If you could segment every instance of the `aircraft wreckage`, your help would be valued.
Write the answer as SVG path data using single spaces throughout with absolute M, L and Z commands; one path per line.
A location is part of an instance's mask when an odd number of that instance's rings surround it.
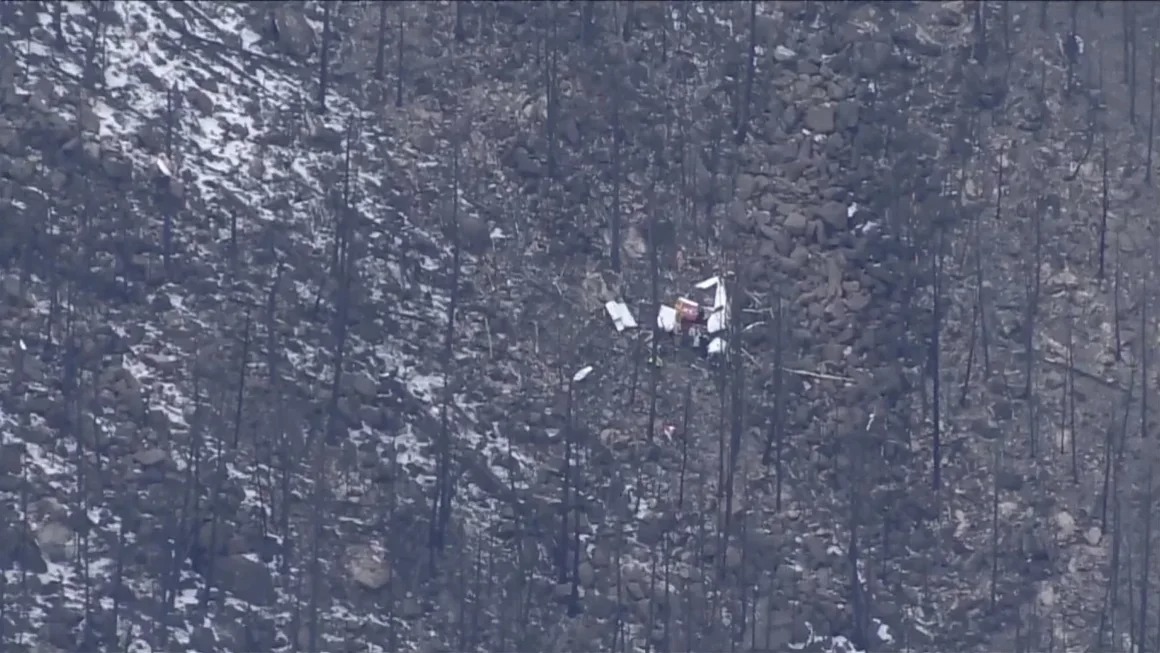
M 713 276 L 695 285 L 694 289 L 705 296 L 705 302 L 699 302 L 687 296 L 680 296 L 670 304 L 663 304 L 657 308 L 656 325 L 658 330 L 670 334 L 687 346 L 707 356 L 716 356 L 727 352 L 727 343 L 725 337 L 729 316 L 729 299 L 724 279 L 720 276 Z M 621 333 L 639 326 L 628 305 L 621 300 L 608 300 L 604 306 L 616 330 Z

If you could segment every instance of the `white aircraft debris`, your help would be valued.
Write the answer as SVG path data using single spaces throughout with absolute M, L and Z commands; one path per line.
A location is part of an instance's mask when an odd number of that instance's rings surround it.
M 700 290 L 707 290 L 716 286 L 720 283 L 720 279 L 718 276 L 714 276 L 698 283 L 697 283 L 695 287 Z
M 657 325 L 663 331 L 682 337 L 687 337 L 694 348 L 699 350 L 703 348 L 710 355 L 722 353 L 726 350 L 726 343 L 721 337 L 708 337 L 724 331 L 728 324 L 728 310 L 729 300 L 723 279 L 719 276 L 713 276 L 694 285 L 695 289 L 703 291 L 713 290 L 712 308 L 708 308 L 693 300 L 686 297 L 680 297 L 671 305 L 658 306 Z
M 636 329 L 638 325 L 628 306 L 622 301 L 610 300 L 605 303 L 606 310 L 613 321 L 614 326 L 618 332 L 622 332 L 626 329 Z
M 727 319 L 728 295 L 722 279 L 718 275 L 699 282 L 695 287 L 700 290 L 714 289 L 713 307 L 706 320 L 706 328 L 709 334 L 720 332 L 727 327 Z
M 573 374 L 572 379 L 572 383 L 578 383 L 582 381 L 590 375 L 594 370 L 594 366 L 585 366 Z
M 166 178 L 171 178 L 172 176 L 171 168 L 168 161 L 164 155 L 157 155 L 153 161 L 159 175 Z

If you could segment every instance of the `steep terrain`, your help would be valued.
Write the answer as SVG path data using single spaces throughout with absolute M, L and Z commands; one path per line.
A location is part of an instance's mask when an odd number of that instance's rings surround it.
M 1073 28 L 1067 10 L 1020 3 L 759 3 L 515 3 L 22 3 L 0 4 L 0 349 L 0 507 L 0 638 L 6 650 L 895 650 L 1080 649 L 1136 631 L 1142 534 L 1119 527 L 1150 508 L 1139 489 L 1149 467 L 1139 435 L 1114 436 L 1126 410 L 1140 423 L 1138 351 L 1140 323 L 1150 247 L 1143 102 L 1129 125 L 1119 5 L 1082 9 L 1083 52 L 1069 68 L 1060 45 Z M 624 298 L 646 326 L 656 305 L 723 271 L 738 302 L 733 358 L 715 365 L 663 342 L 654 357 L 650 330 L 617 335 L 601 310 L 605 299 Z M 1106 278 L 1097 279 L 1105 138 L 1111 172 Z M 1101 528 L 1106 443 L 1122 441 L 1109 528 Z M 1155 17 L 1134 13 L 1144 46 Z M 622 271 L 610 270 L 619 223 Z

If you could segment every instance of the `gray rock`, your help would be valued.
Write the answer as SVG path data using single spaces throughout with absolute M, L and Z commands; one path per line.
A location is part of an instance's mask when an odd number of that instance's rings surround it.
M 459 231 L 458 235 L 460 244 L 465 251 L 475 256 L 481 256 L 491 249 L 491 230 L 487 222 L 479 216 L 461 213 L 459 220 Z M 451 222 L 449 219 L 445 230 L 449 243 L 454 235 L 451 230 Z
M 24 488 L 25 484 L 24 480 L 20 476 L 4 473 L 0 473 L 0 493 L 18 494 Z
M 1085 540 L 1089 546 L 1098 546 L 1102 538 L 1102 534 L 1099 527 L 1094 526 L 1087 529 L 1085 533 Z
M 876 77 L 892 66 L 894 57 L 891 44 L 880 40 L 863 40 L 854 43 L 851 49 L 850 56 L 856 73 L 864 77 Z
M 1064 510 L 1057 513 L 1055 517 L 1055 523 L 1059 539 L 1065 541 L 1069 540 L 1075 535 L 1076 527 L 1076 523 L 1074 518 L 1068 511 Z
M 50 521 L 36 531 L 36 540 L 39 548 L 48 559 L 54 562 L 66 562 L 72 559 L 76 552 L 75 532 L 65 524 L 55 521 Z
M 78 109 L 79 116 L 78 119 L 82 131 L 91 134 L 98 134 L 100 130 L 100 118 L 88 103 L 82 102 Z
M 121 156 L 112 152 L 108 152 L 106 157 L 102 159 L 102 168 L 107 175 L 114 180 L 123 181 L 131 180 L 133 171 L 132 165 L 128 160 Z
M 271 18 L 271 24 L 274 34 L 275 42 L 279 50 L 285 54 L 301 59 L 308 58 L 316 49 L 316 34 L 304 16 L 302 7 L 297 5 L 282 5 L 272 11 Z
M 785 219 L 783 225 L 790 234 L 796 236 L 804 236 L 807 232 L 809 224 L 808 218 L 804 215 L 798 212 L 790 212 Z
M 816 209 L 815 213 L 829 228 L 840 231 L 844 230 L 848 228 L 848 221 L 847 208 L 844 204 L 834 201 L 827 201 Z
M 159 448 L 151 448 L 136 452 L 133 456 L 137 463 L 145 467 L 149 467 L 157 465 L 169 460 L 169 454 L 165 451 Z
M 16 443 L 0 445 L 0 473 L 18 475 L 22 473 L 23 469 L 23 460 L 25 449 L 23 444 Z
M 217 575 L 224 588 L 239 599 L 260 606 L 269 606 L 274 603 L 276 596 L 273 579 L 267 566 L 242 555 L 233 555 L 217 559 Z
M 839 130 L 846 130 L 854 128 L 858 124 L 859 118 L 859 103 L 855 100 L 844 100 L 838 104 L 836 114 L 836 125 Z
M 376 382 L 366 373 L 348 373 L 345 385 L 348 390 L 365 400 L 374 399 L 378 393 L 378 387 Z
M 805 120 L 805 126 L 812 131 L 818 133 L 827 134 L 835 130 L 835 107 L 829 103 L 825 105 L 816 105 L 809 108 L 806 113 Z
M 208 116 L 214 113 L 215 106 L 213 101 L 206 92 L 199 88 L 195 87 L 191 87 L 186 94 L 191 104 L 204 115 Z
M 578 572 L 579 581 L 581 585 L 587 588 L 593 587 L 595 583 L 595 570 L 592 564 L 587 561 L 584 561 L 579 565 Z
M 937 42 L 919 26 L 913 23 L 907 23 L 896 28 L 892 31 L 891 36 L 895 43 L 920 55 L 933 57 L 942 54 L 942 46 Z
M 751 198 L 757 186 L 756 179 L 751 175 L 743 173 L 738 176 L 736 188 L 737 198 L 741 200 L 747 200 Z
M 392 575 L 390 564 L 382 555 L 371 548 L 366 546 L 351 547 L 348 553 L 347 572 L 354 583 L 367 590 L 376 591 L 382 589 L 390 582 Z

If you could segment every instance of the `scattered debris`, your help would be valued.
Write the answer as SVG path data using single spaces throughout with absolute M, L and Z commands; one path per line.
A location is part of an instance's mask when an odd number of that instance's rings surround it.
M 659 307 L 657 319 L 657 327 L 667 332 L 676 332 L 678 327 L 677 311 L 674 307 L 663 305 Z
M 573 374 L 572 378 L 572 382 L 577 383 L 582 381 L 590 375 L 594 370 L 594 366 L 585 366 Z
M 703 291 L 713 290 L 712 308 L 706 308 L 699 303 L 686 297 L 679 297 L 672 306 L 662 306 L 658 308 L 657 324 L 662 330 L 687 339 L 692 348 L 705 351 L 706 355 L 714 355 L 722 353 L 726 350 L 726 342 L 720 337 L 709 337 L 725 330 L 728 324 L 728 309 L 729 301 L 724 282 L 720 276 L 714 276 L 697 283 L 695 289 Z
M 622 301 L 610 300 L 605 303 L 606 310 L 613 321 L 614 326 L 618 332 L 622 332 L 626 329 L 636 329 L 638 325 L 628 306 Z
M 158 176 L 165 178 L 171 178 L 172 176 L 171 167 L 167 159 L 164 155 L 160 154 L 154 158 L 154 163 Z
M 795 51 L 783 45 L 779 45 L 775 47 L 773 54 L 775 60 L 780 63 L 785 63 L 796 58 L 797 55 Z
M 826 380 L 842 382 L 848 384 L 853 384 L 854 380 L 847 377 L 807 371 L 783 367 L 782 369 L 788 373 L 820 380 Z

